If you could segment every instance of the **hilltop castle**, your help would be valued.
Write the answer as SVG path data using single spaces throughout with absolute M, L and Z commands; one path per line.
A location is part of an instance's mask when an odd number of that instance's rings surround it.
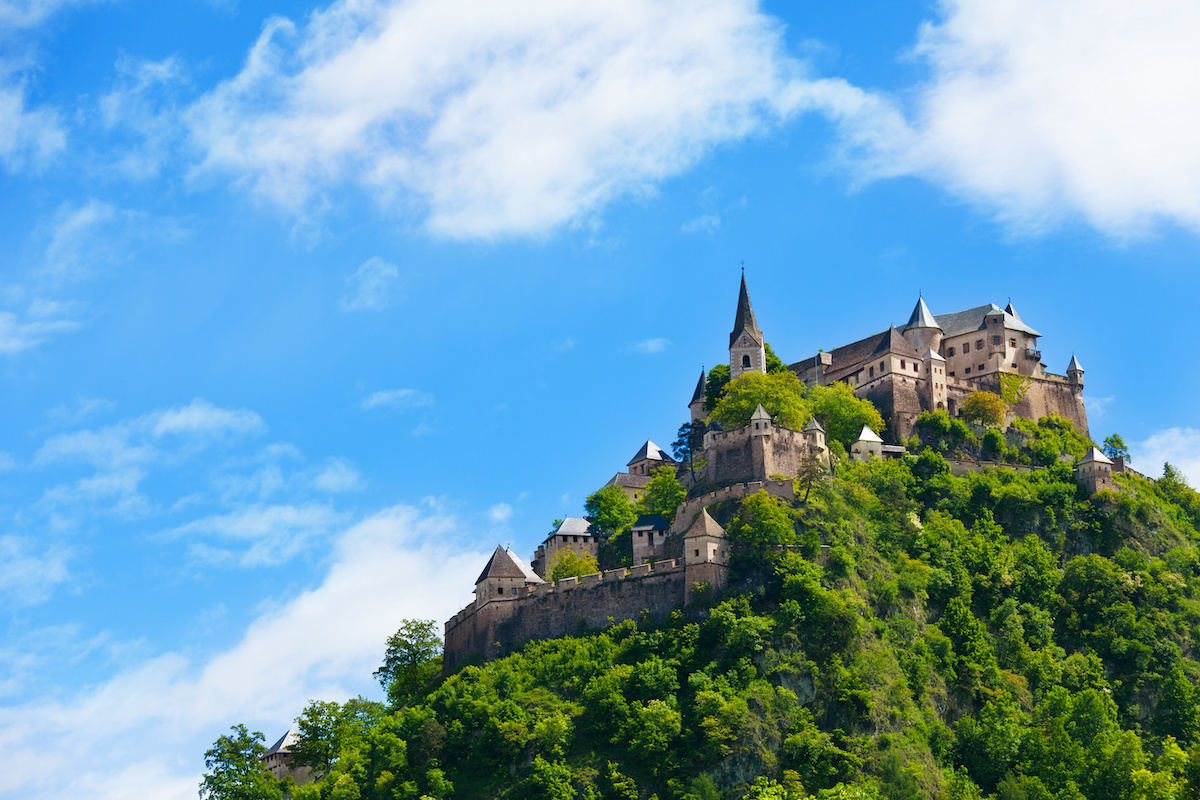
M 587 518 L 566 518 L 546 538 L 529 566 L 510 550 L 498 546 L 476 582 L 475 601 L 445 624 L 445 669 L 450 670 L 472 657 L 490 660 L 532 638 L 556 636 L 646 614 L 660 618 L 677 607 L 690 605 L 697 591 L 719 590 L 726 585 L 729 544 L 722 527 L 707 513 L 708 505 L 762 491 L 789 501 L 793 499 L 793 480 L 807 458 L 830 466 L 825 430 L 814 416 L 800 432 L 779 426 L 760 404 L 744 428 L 726 431 L 713 423 L 703 435 L 702 466 L 686 500 L 677 508 L 673 523 L 658 514 L 641 515 L 631 527 L 633 566 L 552 582 L 546 580 L 556 555 L 565 550 L 598 555 L 599 541 Z M 1000 392 L 1001 374 L 1015 374 L 1025 379 L 1025 396 L 1011 409 L 1016 416 L 1034 419 L 1052 413 L 1065 417 L 1087 436 L 1087 421 L 1082 399 L 1083 369 L 1073 355 L 1065 376 L 1047 373 L 1036 344 L 1040 334 L 1023 321 L 1010 302 L 1004 310 L 992 303 L 936 317 L 920 297 L 907 323 L 788 366 L 809 387 L 843 381 L 860 397 L 870 400 L 887 420 L 887 431 L 876 432 L 864 426 L 847 455 L 857 461 L 900 455 L 922 411 L 943 410 L 955 417 L 967 395 L 975 391 Z M 767 372 L 766 342 L 755 316 L 743 273 L 729 349 L 730 380 L 752 372 Z M 681 466 L 650 440 L 610 482 L 635 500 L 658 468 Z M 1079 479 L 1091 492 L 1112 486 L 1112 462 L 1095 448 L 1079 464 Z M 692 422 L 704 419 L 707 378 L 703 369 L 689 405 Z

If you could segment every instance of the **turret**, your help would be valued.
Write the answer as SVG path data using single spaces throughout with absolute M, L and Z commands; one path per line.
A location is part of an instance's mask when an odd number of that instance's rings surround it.
M 822 462 L 828 466 L 828 449 L 826 441 L 826 431 L 814 415 L 803 428 L 802 433 L 809 454 L 816 455 L 821 458 Z
M 734 328 L 730 335 L 729 351 L 730 355 L 731 380 L 749 372 L 766 373 L 764 340 L 763 335 L 756 322 L 743 271 Z
M 695 422 L 705 417 L 704 409 L 704 405 L 706 397 L 705 391 L 706 385 L 706 374 L 703 367 L 692 398 L 689 404 L 690 416 L 691 421 Z
M 1067 369 L 1067 374 L 1071 384 L 1082 388 L 1084 384 L 1084 370 L 1081 365 L 1076 356 L 1073 354 Z
M 925 303 L 923 297 L 919 296 L 918 301 L 907 323 L 900 329 L 904 336 L 918 353 L 923 352 L 928 349 L 939 350 L 944 331 Z
M 544 583 L 543 579 L 538 576 L 519 558 L 511 551 L 499 545 L 476 581 L 476 606 L 482 606 L 489 602 L 500 600 L 510 600 L 519 597 L 526 586 Z
M 760 403 L 750 418 L 751 435 L 756 436 L 771 435 L 773 425 L 771 416 Z
M 930 410 L 940 410 L 946 408 L 947 395 L 946 382 L 946 360 L 935 350 L 931 348 L 922 355 L 923 370 L 926 382 L 926 396 Z

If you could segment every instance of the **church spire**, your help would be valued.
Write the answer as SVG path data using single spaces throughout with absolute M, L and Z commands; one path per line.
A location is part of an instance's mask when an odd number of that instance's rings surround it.
M 747 333 L 753 338 L 755 343 L 761 345 L 763 341 L 762 333 L 757 324 L 749 296 L 745 276 L 743 271 L 741 279 L 740 291 L 734 328 L 730 335 L 730 347 L 732 347 L 742 333 Z

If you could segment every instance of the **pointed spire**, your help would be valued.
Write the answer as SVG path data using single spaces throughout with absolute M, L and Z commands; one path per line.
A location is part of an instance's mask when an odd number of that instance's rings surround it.
M 922 297 L 920 296 L 909 320 L 904 327 L 905 330 L 915 328 L 935 328 L 940 330 L 941 328 L 936 319 L 929 309 Z
M 705 370 L 702 368 L 698 382 L 691 401 L 688 405 L 692 405 L 698 402 L 703 402 L 705 399 L 706 375 Z
M 1068 374 L 1075 371 L 1081 372 L 1085 371 L 1075 355 L 1073 354 L 1067 370 Z
M 743 267 L 737 311 L 734 328 L 730 335 L 730 347 L 732 347 L 742 333 L 749 333 L 758 345 L 764 343 L 761 331 L 757 325 L 749 296 Z
M 1020 316 L 1015 309 L 1010 299 L 1007 305 L 1004 310 L 1006 314 L 1010 315 L 1017 321 L 1024 324 Z
M 760 402 L 751 417 L 751 421 L 771 421 L 771 416 Z
M 704 508 L 684 535 L 684 539 L 704 536 L 718 538 L 722 538 L 726 536 L 726 532 Z
M 489 578 L 521 578 L 527 583 L 540 583 L 545 582 L 529 569 L 519 557 L 502 545 L 498 545 L 476 582 L 476 586 Z

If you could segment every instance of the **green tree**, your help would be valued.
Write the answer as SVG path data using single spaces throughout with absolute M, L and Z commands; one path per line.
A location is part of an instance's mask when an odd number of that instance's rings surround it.
M 643 491 L 638 504 L 642 513 L 655 514 L 660 514 L 668 520 L 673 522 L 677 508 L 686 496 L 686 491 L 675 475 L 674 469 L 664 467 L 655 471 L 649 483 Z
M 786 509 L 779 500 L 762 490 L 744 499 L 737 515 L 728 528 L 728 532 L 733 548 L 733 555 L 738 563 L 749 566 L 760 566 L 773 563 L 784 548 L 795 544 L 795 531 Z
M 766 371 L 769 373 L 787 370 L 787 366 L 785 362 L 776 355 L 769 343 L 764 343 L 765 361 Z
M 600 537 L 605 538 L 613 536 L 630 527 L 636 519 L 637 513 L 632 503 L 624 491 L 615 485 L 610 485 L 601 488 L 587 497 L 585 503 L 585 512 Z
M 1007 409 L 1004 402 L 1000 395 L 984 391 L 974 391 L 969 394 L 962 404 L 959 415 L 968 422 L 976 422 L 988 427 L 995 427 L 1003 424 Z
M 829 385 L 814 387 L 808 394 L 809 405 L 812 411 L 824 425 L 828 439 L 836 440 L 847 448 L 856 440 L 864 425 L 879 433 L 885 429 L 882 416 L 870 401 L 856 396 L 849 385 L 840 381 Z
M 1128 463 L 1132 461 L 1127 447 L 1120 434 L 1115 433 L 1103 439 L 1102 452 L 1111 459 L 1122 458 Z
M 556 581 L 566 578 L 592 574 L 599 572 L 600 570 L 596 557 L 591 553 L 568 550 L 559 550 L 550 566 L 549 580 Z
M 297 739 L 290 750 L 294 764 L 310 767 L 314 772 L 323 775 L 328 774 L 344 755 L 365 744 L 371 729 L 382 721 L 386 714 L 386 708 L 381 704 L 360 697 L 349 700 L 343 705 L 334 702 L 310 701 L 303 712 L 297 719 Z
M 680 426 L 675 440 L 672 445 L 672 450 L 676 459 L 688 465 L 689 472 L 694 480 L 693 458 L 703 449 L 703 438 L 706 426 L 703 420 L 696 420 L 685 423 Z
M 760 403 L 782 427 L 800 430 L 812 415 L 806 401 L 804 384 L 790 370 L 765 374 L 755 372 L 747 373 L 729 383 L 723 396 L 712 413 L 713 418 L 727 431 L 746 426 Z
M 829 475 L 829 470 L 816 454 L 810 454 L 801 459 L 797 475 L 797 481 L 805 492 L 801 503 L 807 504 L 813 486 L 825 480 Z
M 718 364 L 709 371 L 705 386 L 705 399 L 704 408 L 707 413 L 711 414 L 724 394 L 725 390 L 731 379 L 731 371 L 728 364 Z
M 1200 718 L 1200 694 L 1188 679 L 1179 665 L 1175 664 L 1162 682 L 1159 692 L 1154 722 L 1162 734 L 1175 737 L 1180 743 L 1187 745 L 1196 739 Z
M 572 784 L 572 772 L 566 765 L 558 762 L 548 762 L 539 755 L 534 759 L 531 772 L 525 783 L 526 796 L 534 800 L 574 800 L 577 796 Z
M 398 630 L 387 639 L 383 665 L 372 674 L 382 685 L 390 702 L 395 706 L 401 706 L 413 699 L 424 687 L 438 675 L 442 666 L 442 643 L 437 621 L 406 619 Z
M 279 784 L 266 768 L 262 760 L 267 751 L 262 732 L 249 732 L 244 725 L 238 724 L 231 727 L 231 734 L 221 736 L 205 754 L 206 772 L 200 784 L 199 794 L 202 800 L 269 800 L 283 797 L 283 792 Z

